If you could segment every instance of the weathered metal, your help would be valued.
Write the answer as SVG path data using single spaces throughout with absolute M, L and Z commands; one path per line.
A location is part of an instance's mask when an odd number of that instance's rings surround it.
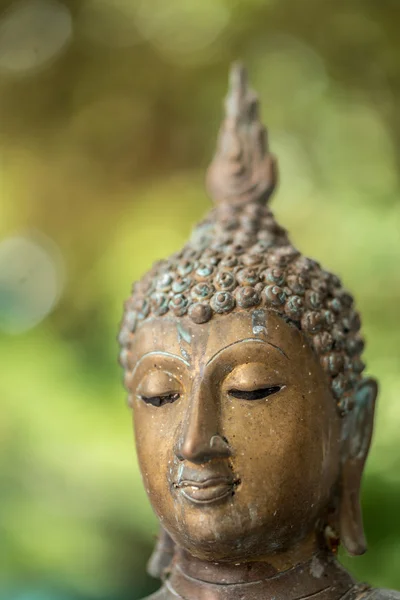
M 366 548 L 360 506 L 360 483 L 372 435 L 377 383 L 362 376 L 360 317 L 353 307 L 353 298 L 344 290 L 339 279 L 293 248 L 284 229 L 277 224 L 267 204 L 276 183 L 276 164 L 268 148 L 265 130 L 259 121 L 257 96 L 248 88 L 245 70 L 236 64 L 232 69 L 230 91 L 226 103 L 226 116 L 220 132 L 217 151 L 207 175 L 207 187 L 216 206 L 194 232 L 184 250 L 159 263 L 135 286 L 126 306 L 120 335 L 122 367 L 133 413 L 138 457 L 147 494 L 162 526 L 159 543 L 150 563 L 150 573 L 163 577 L 163 586 L 154 598 L 255 600 L 260 598 L 297 599 L 316 596 L 322 600 L 348 599 L 371 594 L 367 586 L 359 586 L 334 558 L 340 541 L 351 554 L 362 554 Z M 386 598 L 400 598 L 395 592 L 378 592 Z

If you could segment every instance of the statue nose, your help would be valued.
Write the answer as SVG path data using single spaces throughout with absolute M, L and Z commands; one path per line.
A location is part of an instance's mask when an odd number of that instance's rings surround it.
M 218 433 L 219 424 L 218 413 L 219 413 L 215 399 L 203 386 L 197 393 L 193 393 L 185 416 L 183 426 L 178 439 L 175 450 L 175 454 L 179 460 L 187 460 L 196 464 L 202 464 L 216 458 L 227 458 L 231 456 L 231 450 L 228 442 L 223 436 Z
M 206 439 L 202 439 L 201 436 L 194 435 L 186 436 L 178 442 L 176 450 L 176 455 L 179 460 L 187 460 L 196 464 L 203 464 L 215 458 L 229 458 L 232 454 L 227 440 L 218 434 L 214 434 L 211 438 Z

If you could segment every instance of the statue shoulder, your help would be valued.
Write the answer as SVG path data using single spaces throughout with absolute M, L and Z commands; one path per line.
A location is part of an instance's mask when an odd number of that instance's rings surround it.
M 362 596 L 362 600 L 400 600 L 400 591 L 391 590 L 387 589 L 379 588 L 371 589 L 368 593 Z

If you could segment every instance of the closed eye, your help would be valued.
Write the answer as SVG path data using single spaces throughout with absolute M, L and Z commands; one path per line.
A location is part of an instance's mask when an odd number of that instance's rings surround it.
M 235 398 L 245 400 L 258 400 L 263 399 L 267 397 L 280 391 L 283 386 L 273 386 L 249 391 L 233 389 L 228 392 L 229 395 Z
M 156 407 L 160 407 L 166 404 L 172 403 L 179 399 L 180 395 L 179 393 L 172 393 L 168 394 L 149 397 L 142 395 L 141 394 L 140 399 L 146 403 Z

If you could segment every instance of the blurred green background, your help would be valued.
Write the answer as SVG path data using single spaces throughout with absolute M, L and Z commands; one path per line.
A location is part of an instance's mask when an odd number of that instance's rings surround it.
M 400 401 L 400 329 L 398 325 L 400 298 L 400 108 L 400 6 L 397 0 L 51 0 L 19 0 L 0 3 L 0 502 L 0 598 L 10 600 L 135 600 L 158 587 L 144 572 L 157 528 L 140 480 L 117 358 L 116 335 L 124 301 L 132 283 L 155 261 L 182 246 L 192 226 L 211 205 L 203 189 L 204 172 L 213 152 L 230 61 L 242 57 L 260 96 L 273 150 L 279 157 L 281 184 L 272 206 L 299 249 L 339 274 L 355 294 L 365 322 L 368 372 L 380 378 L 381 390 L 374 443 L 364 483 L 364 514 L 370 549 L 364 557 L 343 560 L 356 576 L 378 586 L 400 588 Z

